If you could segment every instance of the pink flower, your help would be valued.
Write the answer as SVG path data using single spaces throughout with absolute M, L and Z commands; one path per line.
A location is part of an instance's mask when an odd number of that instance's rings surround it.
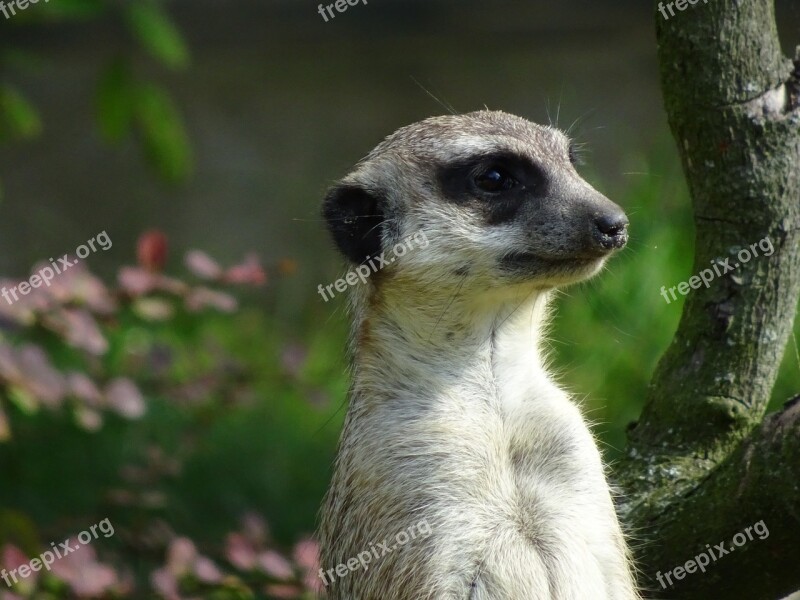
M 239 284 L 247 284 L 257 286 L 265 284 L 267 280 L 267 276 L 259 261 L 258 257 L 254 254 L 249 254 L 242 263 L 229 268 L 223 275 L 223 280 L 228 283 Z
M 119 377 L 111 380 L 105 389 L 105 393 L 106 401 L 109 407 L 120 415 L 128 419 L 132 420 L 140 418 L 146 412 L 146 407 L 144 399 L 136 384 L 131 380 L 124 377 Z
M 223 270 L 218 263 L 205 253 L 198 250 L 192 250 L 187 253 L 184 261 L 186 266 L 193 274 L 199 278 L 209 280 L 215 280 L 220 278 L 223 274 Z
M 137 259 L 140 266 L 152 272 L 161 272 L 166 263 L 168 252 L 168 241 L 166 236 L 163 232 L 156 230 L 151 230 L 142 234 L 137 243 Z
M 66 542 L 75 550 L 52 563 L 52 572 L 66 583 L 78 598 L 94 598 L 111 592 L 124 585 L 114 569 L 97 561 L 95 551 L 90 545 L 83 545 L 71 539 Z

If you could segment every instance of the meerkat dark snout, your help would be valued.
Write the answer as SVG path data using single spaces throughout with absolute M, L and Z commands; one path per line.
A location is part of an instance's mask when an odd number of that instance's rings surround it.
M 621 208 L 591 187 L 575 170 L 575 155 L 569 139 L 561 132 L 505 113 L 484 111 L 432 118 L 398 130 L 377 147 L 347 178 L 329 192 L 322 209 L 338 247 L 351 262 L 359 263 L 418 231 L 424 231 L 438 248 L 436 268 L 468 273 L 488 284 L 529 282 L 546 287 L 576 282 L 596 274 L 608 256 L 626 244 L 628 220 Z M 409 256 L 406 267 L 410 269 L 420 266 Z
M 591 277 L 627 240 L 628 221 L 622 209 L 591 187 L 575 170 L 570 142 L 563 133 L 501 112 L 483 111 L 428 119 L 398 130 L 375 148 L 325 198 L 322 209 L 337 247 L 351 263 L 361 265 L 387 252 L 386 266 L 362 285 L 352 286 L 353 344 L 353 380 L 348 411 L 331 482 L 321 514 L 321 580 L 331 600 L 639 600 L 626 547 L 597 445 L 576 403 L 552 380 L 541 349 L 552 289 Z M 423 522 L 430 535 L 409 537 Z M 423 233 L 426 245 L 403 244 Z M 369 551 L 377 545 L 394 550 L 377 554 Z

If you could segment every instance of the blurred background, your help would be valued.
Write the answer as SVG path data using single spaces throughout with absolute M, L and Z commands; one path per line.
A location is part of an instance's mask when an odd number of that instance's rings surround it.
M 9 587 L 0 582 L 0 598 L 131 597 L 300 598 L 314 595 L 316 567 L 313 534 L 345 409 L 347 317 L 340 297 L 325 304 L 316 291 L 344 273 L 318 215 L 324 190 L 386 135 L 402 125 L 450 110 L 500 109 L 568 129 L 585 147 L 581 172 L 592 184 L 626 209 L 632 221 L 630 246 L 596 281 L 564 291 L 552 333 L 554 361 L 564 385 L 582 399 L 611 461 L 622 451 L 625 427 L 639 413 L 651 372 L 677 326 L 682 303 L 667 304 L 659 293 L 692 275 L 693 235 L 689 199 L 661 105 L 652 6 L 640 0 L 468 0 L 368 0 L 325 22 L 313 1 L 283 0 L 50 0 L 0 18 L 0 274 L 9 288 L 104 231 L 113 244 L 13 304 L 0 298 L 0 567 L 17 568 L 50 547 L 108 517 L 115 531 Z M 773 398 L 777 408 L 800 388 L 800 351 L 790 341 Z M 778 21 L 787 56 L 800 38 L 800 4 L 778 0 Z M 692 18 L 692 8 L 674 18 Z

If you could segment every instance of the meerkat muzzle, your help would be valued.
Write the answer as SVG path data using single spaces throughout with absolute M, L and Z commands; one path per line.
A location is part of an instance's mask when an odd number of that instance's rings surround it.
M 592 232 L 593 238 L 602 249 L 610 251 L 623 248 L 628 241 L 628 233 L 627 229 L 629 221 L 626 215 L 621 211 L 618 212 L 608 213 L 598 216 L 593 219 L 593 228 Z

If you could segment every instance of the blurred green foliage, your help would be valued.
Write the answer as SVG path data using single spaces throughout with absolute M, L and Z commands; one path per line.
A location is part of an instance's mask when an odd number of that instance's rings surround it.
M 316 509 L 325 487 L 338 427 L 330 426 L 329 409 L 347 386 L 344 365 L 329 358 L 338 355 L 339 338 L 332 330 L 298 341 L 259 311 L 237 311 L 237 301 L 221 288 L 237 285 L 260 285 L 292 269 L 285 261 L 266 273 L 253 257 L 226 269 L 200 251 L 188 252 L 185 261 L 190 277 L 181 280 L 161 273 L 167 257 L 167 236 L 150 231 L 139 239 L 138 266 L 120 268 L 116 285 L 106 285 L 78 264 L 16 302 L 0 302 L 0 568 L 11 570 L 46 549 L 48 541 L 61 541 L 108 517 L 117 533 L 97 546 L 97 555 L 55 564 L 53 574 L 21 583 L 13 590 L 21 597 L 39 598 L 47 590 L 54 597 L 136 597 L 149 587 L 163 598 L 177 598 L 179 593 L 202 593 L 204 597 L 306 598 L 316 586 L 316 545 L 305 537 L 314 531 Z M 7 291 L 20 284 L 5 278 L 0 284 Z M 278 548 L 293 549 L 285 557 Z
M 96 96 L 96 112 L 98 127 L 107 143 L 118 144 L 132 135 L 140 141 L 144 155 L 164 180 L 171 183 L 181 183 L 191 175 L 193 161 L 191 147 L 181 114 L 169 92 L 156 82 L 148 80 L 140 72 L 145 70 L 147 59 L 166 69 L 183 70 L 190 65 L 190 53 L 181 33 L 163 8 L 163 3 L 155 0 L 137 0 L 133 2 L 119 2 L 111 0 L 59 0 L 55 2 L 32 5 L 10 17 L 0 19 L 0 143 L 35 137 L 42 131 L 42 122 L 36 109 L 12 82 L 19 75 L 30 69 L 35 62 L 46 58 L 20 52 L 7 41 L 11 32 L 29 27 L 52 27 L 90 20 L 119 21 L 130 36 L 127 42 L 117 54 L 108 57 L 107 66 L 98 76 Z

